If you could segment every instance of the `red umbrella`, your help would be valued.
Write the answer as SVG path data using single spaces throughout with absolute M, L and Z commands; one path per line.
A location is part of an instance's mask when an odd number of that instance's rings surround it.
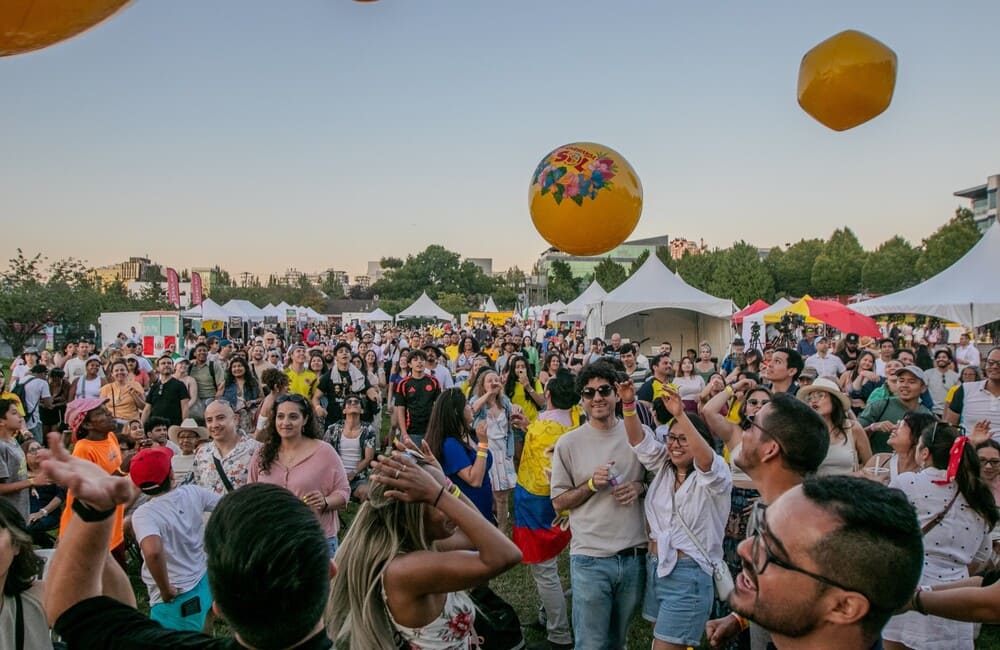
M 748 316 L 763 310 L 770 306 L 768 303 L 760 299 L 759 299 L 733 315 L 732 320 L 737 325 L 741 325 L 744 318 Z
M 881 332 L 875 320 L 852 309 L 838 302 L 825 300 L 806 300 L 809 312 L 812 317 L 845 333 L 854 333 L 860 336 L 866 336 L 877 338 L 881 336 Z

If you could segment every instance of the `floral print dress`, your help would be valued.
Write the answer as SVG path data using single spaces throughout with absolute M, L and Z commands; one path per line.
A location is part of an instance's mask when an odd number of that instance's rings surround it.
M 386 608 L 389 618 L 405 646 L 411 650 L 467 650 L 480 647 L 480 642 L 474 629 L 475 608 L 473 602 L 466 591 L 448 593 L 441 615 L 428 624 L 419 628 L 412 628 L 400 625 L 393 618 L 391 612 Z M 385 596 L 383 587 L 383 601 Z

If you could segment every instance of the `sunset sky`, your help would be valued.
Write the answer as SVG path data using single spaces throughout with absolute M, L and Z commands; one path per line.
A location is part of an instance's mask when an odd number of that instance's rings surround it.
M 219 264 L 234 273 L 335 269 L 364 274 L 366 260 L 408 255 L 436 242 L 469 257 L 493 257 L 495 271 L 515 265 L 527 270 L 547 245 L 532 227 L 527 207 L 528 179 L 541 157 L 561 143 L 585 140 L 607 144 L 628 158 L 645 186 L 644 211 L 633 238 L 667 234 L 723 247 L 741 239 L 763 247 L 828 234 L 847 224 L 869 249 L 898 233 L 917 244 L 967 202 L 951 195 L 1000 172 L 998 1 L 950 3 L 929 0 L 736 2 L 475 0 L 295 0 L 139 0 L 116 16 L 73 40 L 33 53 L 1 59 L 0 188 L 5 226 L 0 255 L 10 258 L 18 247 L 53 257 L 76 256 L 98 266 L 143 253 L 174 268 Z M 888 111 L 868 124 L 839 134 L 815 122 L 796 105 L 797 68 L 804 52 L 826 38 L 848 27 L 864 31 L 893 48 L 900 59 L 896 94 Z

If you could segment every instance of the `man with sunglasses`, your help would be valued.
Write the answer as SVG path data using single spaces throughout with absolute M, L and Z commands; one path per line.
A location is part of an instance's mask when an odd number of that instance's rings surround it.
M 573 532 L 570 553 L 570 572 L 572 587 L 572 624 L 577 650 L 607 650 L 625 647 L 627 628 L 642 596 L 645 582 L 645 562 L 647 541 L 642 501 L 644 469 L 630 446 L 623 421 L 616 416 L 617 396 L 614 384 L 627 379 L 608 362 L 602 360 L 586 366 L 580 371 L 576 381 L 589 421 L 561 436 L 554 446 L 550 494 L 555 512 L 569 511 L 570 528 Z M 625 414 L 635 415 L 636 403 L 623 404 Z
M 880 632 L 893 613 L 908 602 L 919 580 L 923 562 L 922 537 L 915 510 L 903 493 L 857 477 L 838 476 L 810 479 L 783 494 L 760 516 L 756 530 L 738 549 L 744 568 L 735 578 L 735 589 L 728 602 L 734 611 L 770 631 L 775 649 L 806 648 L 835 648 L 839 650 L 867 650 L 881 647 Z M 712 647 L 719 647 L 719 640 L 708 631 Z
M 731 461 L 749 477 L 761 496 L 754 504 L 747 528 L 749 536 L 756 530 L 762 512 L 786 492 L 802 483 L 807 474 L 814 474 L 828 453 L 830 438 L 826 424 L 812 408 L 788 393 L 778 393 L 760 409 L 751 421 L 751 426 L 743 431 L 740 448 Z M 731 616 L 710 621 L 705 628 L 710 639 L 720 639 L 720 644 L 738 634 L 746 623 Z M 751 645 L 754 650 L 764 650 L 768 642 L 767 633 L 757 625 L 751 628 Z
M 986 426 L 994 440 L 1000 441 L 1000 347 L 994 347 L 988 352 L 984 365 L 985 379 L 975 382 L 962 383 L 956 390 L 951 402 L 945 409 L 943 419 L 947 422 L 953 424 L 961 423 L 970 430 L 977 426 Z

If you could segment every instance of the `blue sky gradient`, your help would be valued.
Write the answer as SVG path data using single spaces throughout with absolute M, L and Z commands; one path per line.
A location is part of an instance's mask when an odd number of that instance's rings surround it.
M 540 157 L 560 144 L 582 140 L 604 143 L 622 153 L 637 170 L 645 190 L 644 213 L 633 237 L 669 234 L 725 247 L 739 238 L 766 247 L 851 227 L 869 249 L 897 233 L 916 243 L 946 221 L 963 201 L 951 194 L 1000 172 L 996 30 L 1000 22 L 1000 2 L 971 0 L 960 5 L 930 1 L 736 2 L 474 0 L 294 0 L 142 0 L 78 38 L 37 52 L 1 59 L 0 186 L 6 230 L 0 254 L 10 258 L 17 247 L 55 257 L 73 255 L 99 266 L 139 253 L 176 268 L 219 264 L 233 272 L 317 271 L 331 267 L 359 275 L 368 260 L 414 253 L 435 242 L 468 256 L 494 258 L 494 268 L 530 267 L 547 244 L 534 232 L 527 209 L 528 180 Z M 796 104 L 797 69 L 803 53 L 822 40 L 848 27 L 869 33 L 897 51 L 899 72 L 894 102 L 882 117 L 839 134 L 813 121 Z

